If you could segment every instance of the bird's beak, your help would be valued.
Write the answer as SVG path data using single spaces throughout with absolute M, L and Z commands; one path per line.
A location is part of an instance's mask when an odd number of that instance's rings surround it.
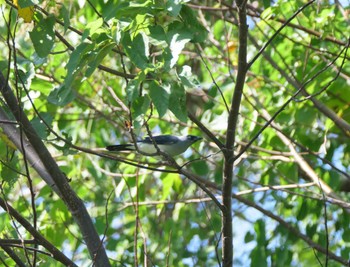
M 197 137 L 195 141 L 195 142 L 203 139 L 202 137 Z

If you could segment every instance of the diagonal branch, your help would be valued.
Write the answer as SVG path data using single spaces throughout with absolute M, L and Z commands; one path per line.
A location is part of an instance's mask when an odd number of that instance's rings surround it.
M 62 263 L 66 266 L 78 266 L 68 258 L 60 251 L 40 234 L 31 224 L 30 222 L 29 222 L 17 212 L 14 208 L 4 201 L 4 199 L 0 198 L 0 206 L 8 213 L 20 223 L 31 235 L 35 238 L 36 242 L 44 247 L 51 253 L 53 258 Z
M 29 121 L 26 115 L 21 108 L 20 108 L 16 98 L 2 73 L 0 71 L 0 90 L 9 108 L 16 119 L 22 126 L 26 137 L 41 161 L 45 167 L 50 173 L 53 180 L 64 201 L 82 232 L 83 237 L 90 253 L 91 258 L 96 258 L 96 265 L 99 266 L 111 266 L 110 265 L 106 252 L 103 247 L 99 247 L 100 240 L 92 221 L 82 201 L 71 188 L 65 175 L 59 168 L 57 164 Z
M 288 230 L 291 233 L 302 240 L 309 245 L 309 246 L 325 255 L 328 253 L 329 259 L 331 259 L 343 264 L 343 265 L 348 266 L 348 261 L 327 250 L 327 249 L 316 243 L 306 235 L 302 234 L 298 229 L 294 227 L 289 223 L 280 217 L 269 211 L 263 208 L 259 205 L 249 200 L 248 200 L 241 196 L 234 194 L 231 196 L 236 199 L 242 203 L 255 209 L 259 211 L 268 217 L 276 221 L 282 226 Z
M 254 63 L 261 55 L 273 40 L 282 30 L 284 28 L 300 13 L 306 8 L 310 5 L 314 3 L 317 0 L 313 0 L 307 3 L 296 11 L 290 18 L 283 23 L 283 24 L 271 37 L 259 51 L 255 56 L 248 64 L 248 70 Z
M 312 181 L 317 185 L 329 196 L 330 196 L 334 198 L 338 198 L 333 192 L 333 190 L 324 182 L 323 182 L 320 178 L 307 162 L 305 160 L 297 151 L 295 148 L 293 143 L 280 131 L 276 131 L 276 134 L 281 140 L 288 148 L 293 156 L 296 162 L 303 171 L 307 174 L 311 181 Z M 266 121 L 270 121 L 271 123 L 270 122 L 271 127 L 276 128 L 280 128 L 272 119 L 272 117 L 259 101 L 256 96 L 253 95 L 253 92 L 250 92 L 250 93 L 252 97 L 255 101 L 255 105 L 261 114 L 261 115 Z

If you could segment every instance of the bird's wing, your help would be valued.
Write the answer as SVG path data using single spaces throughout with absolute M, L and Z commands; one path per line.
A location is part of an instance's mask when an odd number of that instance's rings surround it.
M 169 135 L 160 135 L 158 136 L 154 136 L 152 137 L 156 144 L 160 145 L 167 144 L 173 144 L 178 142 L 179 138 L 175 136 Z M 148 144 L 153 144 L 152 139 L 150 137 L 146 137 L 144 140 L 140 141 L 140 142 Z

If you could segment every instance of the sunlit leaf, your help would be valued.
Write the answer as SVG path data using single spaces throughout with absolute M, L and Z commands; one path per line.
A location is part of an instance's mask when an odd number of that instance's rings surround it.
M 29 0 L 14 0 L 13 3 L 18 9 L 18 16 L 21 18 L 23 18 L 24 22 L 29 23 L 32 21 L 33 21 L 34 15 L 34 4 Z

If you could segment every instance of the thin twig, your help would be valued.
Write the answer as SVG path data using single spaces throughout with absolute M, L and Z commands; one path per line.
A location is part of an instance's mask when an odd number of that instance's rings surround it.
M 247 66 L 248 70 L 254 62 L 259 58 L 264 51 L 278 34 L 300 13 L 306 8 L 310 5 L 314 3 L 317 0 L 312 0 L 304 5 L 300 8 L 289 18 L 283 24 L 271 37 L 265 44 L 248 64 Z

